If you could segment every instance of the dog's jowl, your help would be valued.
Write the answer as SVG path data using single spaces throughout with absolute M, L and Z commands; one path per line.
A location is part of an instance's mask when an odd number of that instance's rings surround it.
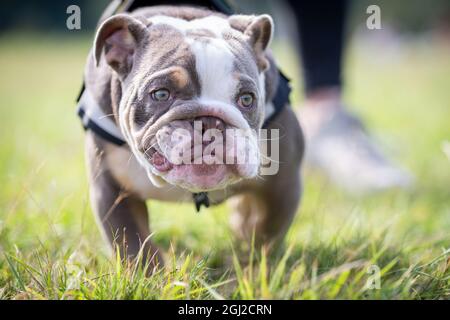
M 103 21 L 98 28 L 92 50 L 85 71 L 85 89 L 80 101 L 80 115 L 86 128 L 86 149 L 89 171 L 92 206 L 105 237 L 128 257 L 135 257 L 141 248 L 145 259 L 153 265 L 162 264 L 161 254 L 149 238 L 150 232 L 146 200 L 151 199 L 166 201 L 195 201 L 199 206 L 219 203 L 229 198 L 232 205 L 231 224 L 238 237 L 248 241 L 254 233 L 257 245 L 272 244 L 283 238 L 297 210 L 301 193 L 300 167 L 303 151 L 303 138 L 297 119 L 288 105 L 275 108 L 273 102 L 282 79 L 267 48 L 274 30 L 272 19 L 267 15 L 254 16 L 238 15 L 228 16 L 198 8 L 165 6 L 141 8 L 133 12 L 116 14 Z M 262 171 L 262 165 L 268 161 L 277 161 L 276 171 Z

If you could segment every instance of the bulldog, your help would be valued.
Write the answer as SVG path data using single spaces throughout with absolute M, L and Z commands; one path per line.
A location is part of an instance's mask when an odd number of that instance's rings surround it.
M 99 25 L 84 74 L 85 89 L 81 99 L 80 113 L 86 128 L 86 149 L 91 201 L 92 207 L 104 235 L 110 244 L 118 244 L 122 255 L 131 258 L 141 253 L 146 260 L 154 266 L 162 263 L 161 254 L 151 240 L 146 201 L 150 199 L 177 202 L 194 200 L 200 205 L 217 204 L 229 199 L 232 207 L 231 225 L 239 238 L 250 240 L 253 236 L 257 244 L 274 244 L 283 238 L 296 213 L 301 195 L 301 182 L 300 169 L 304 146 L 302 133 L 297 118 L 288 105 L 273 117 L 273 102 L 280 76 L 268 48 L 273 32 L 273 21 L 269 15 L 225 15 L 205 9 L 190 7 L 157 6 L 141 8 L 129 13 L 120 13 L 107 18 Z M 262 173 L 264 159 L 274 162 L 276 170 Z M 269 132 L 263 135 L 261 128 Z

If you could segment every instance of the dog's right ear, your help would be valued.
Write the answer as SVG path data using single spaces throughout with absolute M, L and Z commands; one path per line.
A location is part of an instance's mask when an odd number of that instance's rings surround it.
M 98 66 L 103 50 L 106 62 L 123 78 L 130 72 L 133 62 L 136 50 L 140 47 L 144 46 L 148 39 L 148 34 L 147 25 L 142 21 L 127 14 L 117 14 L 104 21 L 98 29 L 94 42 L 94 62 Z

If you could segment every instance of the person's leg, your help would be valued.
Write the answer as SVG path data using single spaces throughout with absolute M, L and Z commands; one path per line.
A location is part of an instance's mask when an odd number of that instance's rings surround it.
M 295 15 L 300 44 L 300 54 L 304 84 L 305 96 L 304 107 L 315 111 L 308 113 L 308 121 L 303 124 L 307 135 L 318 128 L 323 121 L 323 118 L 328 116 L 334 108 L 338 108 L 341 104 L 342 70 L 342 62 L 345 38 L 344 33 L 348 1 L 344 0 L 326 1 L 288 0 Z
M 312 165 L 317 167 L 335 182 L 351 191 L 360 192 L 385 189 L 393 187 L 402 187 L 408 185 L 411 179 L 404 171 L 393 166 L 382 154 L 376 145 L 367 134 L 360 120 L 350 113 L 342 102 L 342 68 L 343 52 L 345 44 L 345 24 L 347 4 L 346 0 L 325 1 L 289 0 L 295 15 L 299 34 L 303 76 L 305 85 L 305 101 L 299 117 L 308 141 L 307 145 L 306 160 Z
M 316 91 L 326 88 L 337 88 L 341 87 L 341 78 L 342 54 L 344 46 L 344 30 L 347 1 L 343 0 L 323 1 L 310 1 L 288 0 L 296 16 L 297 29 L 299 30 L 301 56 L 306 95 L 314 95 Z

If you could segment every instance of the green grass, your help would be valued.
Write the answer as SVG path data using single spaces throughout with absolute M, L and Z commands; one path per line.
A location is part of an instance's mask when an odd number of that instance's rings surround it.
M 405 42 L 396 54 L 381 46 L 371 52 L 358 42 L 348 51 L 346 99 L 365 120 L 399 162 L 410 168 L 417 178 L 415 190 L 356 198 L 342 193 L 317 174 L 305 172 L 305 190 L 300 210 L 286 238 L 285 249 L 269 256 L 262 252 L 245 251 L 235 242 L 229 229 L 226 204 L 196 214 L 193 205 L 149 203 L 154 241 L 165 250 L 166 267 L 149 278 L 144 277 L 142 268 L 121 261 L 110 253 L 102 239 L 90 211 L 83 152 L 83 133 L 75 112 L 75 101 L 90 40 L 70 32 L 65 39 L 38 34 L 29 36 L 7 35 L 0 38 L 0 289 L 0 299 L 219 299 L 223 298 L 338 299 L 450 299 L 450 164 L 442 149 L 443 142 L 450 139 L 450 89 L 450 70 L 449 49 L 440 43 Z M 295 78 L 295 56 L 288 46 L 278 45 L 276 52 L 284 67 Z M 379 267 L 381 276 L 379 289 L 368 289 L 373 264 Z M 300 81 L 294 81 L 296 103 L 301 101 Z

